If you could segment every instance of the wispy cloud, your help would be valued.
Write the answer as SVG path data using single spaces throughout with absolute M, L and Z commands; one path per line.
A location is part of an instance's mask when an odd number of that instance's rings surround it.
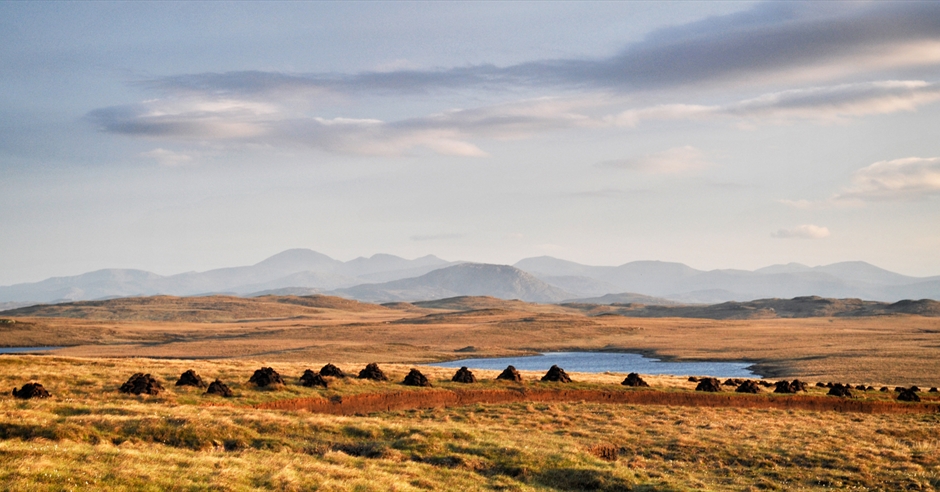
M 907 157 L 906 158 L 876 162 L 856 172 L 852 179 L 852 185 L 834 197 L 834 200 L 861 200 L 866 201 L 919 199 L 931 195 L 940 195 L 940 158 Z
M 664 104 L 645 108 L 630 109 L 605 119 L 611 124 L 633 127 L 646 120 L 699 120 L 718 117 L 734 117 L 771 122 L 794 119 L 806 119 L 832 121 L 853 117 L 915 110 L 920 106 L 940 101 L 940 84 L 916 81 L 879 81 L 797 89 L 771 93 L 725 105 Z
M 522 86 L 589 88 L 619 91 L 628 91 L 703 83 L 709 81 L 751 81 L 771 78 L 777 83 L 784 74 L 799 81 L 828 80 L 833 77 L 888 68 L 940 64 L 940 5 L 936 2 L 893 2 L 865 4 L 839 4 L 837 8 L 821 8 L 814 4 L 788 3 L 766 3 L 744 12 L 656 31 L 643 41 L 626 46 L 619 54 L 603 59 L 567 59 L 534 61 L 503 67 L 480 65 L 434 70 L 387 70 L 354 74 L 291 74 L 255 71 L 190 74 L 154 78 L 141 83 L 164 92 L 242 95 L 324 92 L 419 93 L 443 89 L 467 88 L 500 89 Z
M 806 224 L 788 229 L 780 229 L 771 234 L 772 237 L 782 239 L 790 239 L 794 238 L 799 239 L 821 239 L 830 236 L 830 232 L 828 228 L 810 224 Z
M 682 146 L 634 158 L 605 161 L 599 164 L 604 167 L 608 167 L 632 170 L 653 174 L 677 174 L 700 170 L 712 165 L 706 158 L 702 151 L 692 146 Z
M 888 80 L 798 88 L 720 104 L 691 101 L 642 106 L 642 91 L 719 82 L 730 88 L 766 79 L 776 84 L 788 81 L 784 73 L 801 83 L 827 81 L 847 73 L 874 73 L 883 68 L 940 65 L 940 2 L 852 4 L 822 7 L 797 3 L 765 3 L 751 10 L 658 31 L 606 59 L 539 60 L 505 67 L 482 65 L 426 70 L 389 66 L 377 71 L 352 74 L 332 73 L 290 73 L 255 71 L 171 75 L 136 82 L 159 97 L 141 103 L 101 108 L 88 113 L 87 119 L 108 133 L 168 140 L 250 142 L 305 146 L 333 153 L 393 156 L 428 150 L 437 154 L 473 157 L 487 156 L 480 141 L 520 138 L 568 128 L 634 126 L 650 120 L 711 120 L 720 117 L 749 124 L 804 119 L 827 121 L 912 110 L 940 100 L 940 84 L 917 80 Z M 344 117 L 317 112 L 320 98 L 420 94 L 443 90 L 493 90 L 508 94 L 535 87 L 555 96 L 399 118 Z M 707 164 L 691 155 L 694 150 L 680 148 L 615 164 L 651 172 L 681 172 Z
M 370 155 L 402 155 L 421 147 L 443 155 L 479 157 L 487 154 L 469 140 L 476 138 L 505 140 L 576 126 L 597 126 L 603 124 L 573 110 L 591 104 L 579 99 L 542 98 L 472 109 L 452 110 L 420 117 L 388 122 L 376 119 L 352 118 L 327 118 L 306 115 L 285 105 L 244 102 L 228 99 L 221 101 L 206 101 L 191 97 L 180 100 L 154 100 L 143 103 L 98 109 L 88 114 L 87 119 L 106 132 L 134 136 L 193 141 L 215 140 L 230 141 L 258 141 L 307 146 L 330 152 Z

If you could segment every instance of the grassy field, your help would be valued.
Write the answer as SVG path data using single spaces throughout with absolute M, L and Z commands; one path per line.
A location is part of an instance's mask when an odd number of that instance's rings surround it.
M 752 361 L 758 373 L 768 376 L 874 384 L 940 386 L 940 318 L 904 315 L 851 318 L 764 319 L 735 321 L 679 318 L 628 318 L 620 316 L 587 316 L 581 311 L 564 307 L 480 298 L 430 303 L 428 308 L 405 304 L 387 307 L 333 298 L 270 297 L 251 299 L 216 296 L 200 298 L 164 297 L 107 301 L 71 306 L 62 305 L 36 309 L 0 327 L 0 346 L 68 346 L 57 354 L 82 357 L 239 358 L 280 361 L 339 360 L 354 362 L 428 362 L 468 357 L 520 355 L 555 350 L 610 350 L 645 353 L 673 360 Z
M 245 490 L 259 487 L 283 490 L 695 490 L 769 490 L 852 488 L 858 490 L 932 490 L 940 486 L 940 415 L 876 415 L 791 411 L 569 403 L 523 403 L 387 412 L 357 418 L 254 409 L 248 405 L 276 399 L 383 391 L 402 391 L 399 382 L 411 365 L 383 365 L 392 382 L 338 380 L 330 390 L 303 388 L 295 380 L 303 369 L 323 363 L 271 363 L 289 383 L 276 390 L 254 388 L 246 382 L 252 371 L 269 361 L 232 360 L 206 361 L 135 359 L 77 359 L 56 357 L 0 356 L 0 385 L 11 388 L 32 380 L 42 381 L 53 394 L 52 399 L 24 401 L 0 397 L 0 480 L 8 489 L 47 490 L 104 488 L 166 490 Z M 192 367 L 206 379 L 220 378 L 232 385 L 237 398 L 205 397 L 200 389 L 172 386 L 178 374 Z M 168 388 L 159 396 L 127 396 L 116 391 L 125 378 L 138 371 L 151 372 Z M 618 384 L 623 374 L 572 375 L 583 387 Z M 689 387 L 680 377 L 647 377 L 653 386 L 669 392 Z M 421 368 L 442 388 L 453 370 Z M 494 371 L 476 371 L 483 380 L 496 376 Z M 344 370 L 355 371 L 360 364 L 340 363 Z M 523 373 L 531 381 L 541 374 Z
M 399 384 L 413 364 L 466 357 L 528 354 L 548 350 L 616 350 L 642 352 L 680 360 L 750 360 L 766 376 L 875 385 L 940 386 L 940 319 L 914 316 L 745 320 L 657 319 L 592 316 L 568 308 L 474 298 L 419 306 L 403 304 L 385 307 L 327 298 L 270 298 L 257 300 L 213 297 L 192 299 L 154 298 L 35 310 L 0 324 L 0 346 L 68 346 L 48 356 L 0 355 L 0 448 L 0 483 L 10 490 L 248 490 L 252 489 L 305 490 L 934 490 L 940 487 L 940 415 L 884 415 L 786 410 L 585 403 L 581 402 L 496 404 L 386 412 L 359 417 L 257 409 L 252 406 L 297 398 L 324 398 L 367 393 L 424 390 Z M 304 370 L 332 362 L 353 373 L 374 360 L 380 363 L 392 381 L 336 380 L 327 390 L 304 388 L 296 380 Z M 207 397 L 199 389 L 172 386 L 179 374 L 193 367 L 207 382 L 219 377 L 233 388 L 235 398 Z M 156 397 L 119 394 L 117 388 L 135 372 L 152 373 L 168 390 Z M 247 383 L 254 369 L 273 366 L 289 384 L 275 389 L 259 389 Z M 619 387 L 624 374 L 572 374 L 575 388 Z M 42 382 L 54 397 L 43 400 L 16 400 L 9 391 L 30 381 Z M 644 376 L 659 391 L 688 392 L 695 385 L 682 378 Z M 457 388 L 448 381 L 454 370 L 420 366 L 438 388 Z M 496 371 L 474 371 L 484 381 L 473 387 L 494 388 Z M 893 393 L 868 393 L 864 398 L 893 399 Z M 531 388 L 540 374 L 522 372 Z

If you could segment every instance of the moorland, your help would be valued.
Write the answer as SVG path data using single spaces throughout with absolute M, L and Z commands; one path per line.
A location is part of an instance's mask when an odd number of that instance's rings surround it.
M 0 479 L 12 489 L 113 489 L 452 490 L 730 490 L 787 489 L 930 490 L 940 487 L 940 413 L 871 413 L 849 411 L 595 402 L 587 400 L 482 403 L 430 408 L 394 408 L 362 415 L 334 415 L 272 408 L 282 402 L 350 399 L 358 395 L 458 391 L 469 386 L 449 381 L 454 370 L 422 365 L 455 358 L 529 354 L 554 350 L 606 350 L 639 352 L 675 360 L 747 360 L 762 377 L 886 385 L 940 385 L 940 318 L 914 314 L 838 315 L 789 318 L 721 319 L 625 316 L 617 306 L 550 305 L 468 297 L 425 302 L 376 305 L 323 296 L 207 297 L 183 298 L 161 296 L 40 306 L 1 313 L 0 346 L 64 346 L 49 355 L 0 355 L 0 386 L 11 388 L 38 380 L 53 394 L 49 399 L 0 398 Z M 654 392 L 693 394 L 694 383 L 671 376 L 644 376 L 651 389 L 622 388 L 623 374 L 571 374 L 574 383 L 539 383 L 540 373 L 523 373 L 523 383 L 494 382 L 497 371 L 476 371 L 480 390 Z M 328 389 L 300 386 L 299 374 L 332 362 L 353 375 L 368 362 L 379 362 L 390 381 L 330 378 Z M 227 382 L 234 397 L 204 396 L 204 388 L 178 387 L 172 383 L 187 369 Z M 151 373 L 166 389 L 157 395 L 126 395 L 117 390 L 136 372 Z M 261 388 L 248 382 L 254 370 L 271 366 L 284 376 L 285 384 Z M 414 388 L 400 384 L 412 367 L 426 374 L 434 388 Z M 855 399 L 894 402 L 894 393 L 859 392 Z M 807 398 L 827 399 L 826 389 L 810 386 Z M 924 405 L 940 405 L 935 395 L 923 392 Z M 788 398 L 767 393 L 738 397 L 759 399 Z

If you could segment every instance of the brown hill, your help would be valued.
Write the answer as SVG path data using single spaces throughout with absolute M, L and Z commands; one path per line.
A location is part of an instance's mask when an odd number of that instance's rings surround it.
M 96 301 L 85 301 L 47 305 L 38 305 L 5 311 L 3 316 L 18 317 L 53 317 L 101 320 L 181 322 L 218 322 L 275 318 L 285 318 L 315 315 L 327 309 L 355 312 L 388 309 L 383 307 L 335 297 L 319 296 L 266 296 L 255 298 L 246 298 L 227 296 L 182 297 L 168 296 L 135 297 Z
M 927 299 L 914 301 L 910 300 L 888 303 L 855 299 L 832 299 L 815 296 L 808 296 L 789 299 L 763 299 L 746 302 L 727 302 L 713 305 L 657 306 L 638 304 L 615 304 L 608 306 L 581 303 L 564 305 L 590 315 L 608 315 L 612 314 L 630 317 L 645 317 L 650 318 L 671 317 L 717 319 L 731 320 L 785 318 L 840 317 L 855 317 L 878 316 L 901 314 L 912 314 L 929 317 L 940 317 L 940 302 Z

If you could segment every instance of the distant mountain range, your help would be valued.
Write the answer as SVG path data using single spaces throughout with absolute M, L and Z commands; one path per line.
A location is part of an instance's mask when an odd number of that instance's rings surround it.
M 940 277 L 908 277 L 862 262 L 846 262 L 814 267 L 793 263 L 754 270 L 697 270 L 683 264 L 655 261 L 637 261 L 618 266 L 590 266 L 546 256 L 524 259 L 511 266 L 446 261 L 432 255 L 411 260 L 384 254 L 342 262 L 308 249 L 291 249 L 253 265 L 163 276 L 141 270 L 107 269 L 70 277 L 55 277 L 43 281 L 0 287 L 0 310 L 32 303 L 47 303 L 162 294 L 184 296 L 224 293 L 246 296 L 266 294 L 307 294 L 323 293 L 372 302 L 417 301 L 468 295 L 539 302 L 586 301 L 603 304 L 628 303 L 652 305 L 707 304 L 758 299 L 809 296 L 862 299 L 892 302 L 904 299 L 940 299 Z

